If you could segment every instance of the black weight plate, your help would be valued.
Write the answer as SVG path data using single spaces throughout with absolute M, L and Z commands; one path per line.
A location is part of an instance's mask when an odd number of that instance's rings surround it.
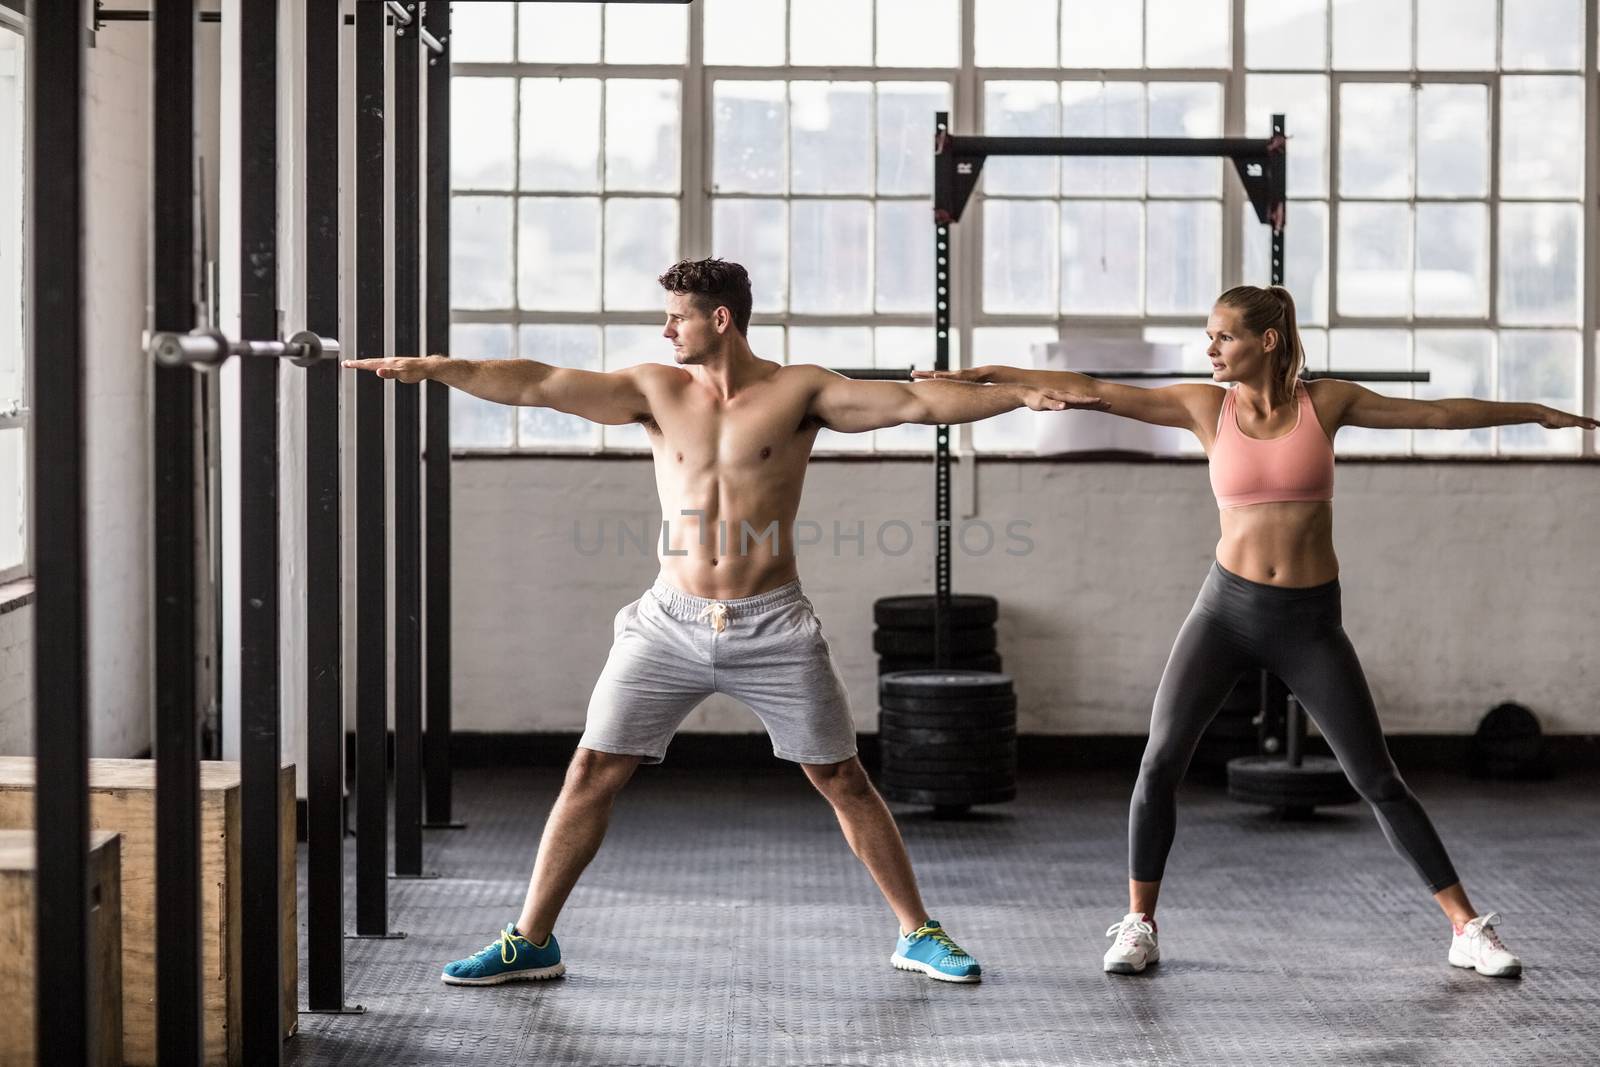
M 909 595 L 879 598 L 874 605 L 874 621 L 877 626 L 901 629 L 932 629 L 934 622 L 934 597 L 930 595 Z M 987 626 L 995 623 L 998 616 L 998 602 L 993 596 L 952 594 L 950 598 L 948 624 L 957 627 Z
M 880 656 L 904 658 L 931 658 L 934 653 L 934 635 L 932 630 L 914 630 L 879 628 L 873 634 L 873 648 Z M 949 651 L 954 658 L 969 658 L 996 650 L 997 636 L 993 627 L 952 628 L 949 635 L 950 640 Z
M 952 792 L 964 796 L 977 792 L 1015 789 L 1016 775 L 1007 773 L 985 774 L 971 773 L 965 774 L 886 774 L 881 777 L 879 784 L 881 788 L 893 791 L 924 789 L 940 793 Z
M 1351 803 L 1360 799 L 1336 761 L 1325 757 L 1305 757 L 1300 767 L 1291 767 L 1285 760 L 1276 757 L 1248 756 L 1230 761 L 1227 768 L 1229 796 L 1239 801 L 1283 808 L 1304 808 Z
M 932 654 L 926 656 L 880 657 L 878 671 L 880 675 L 891 673 L 910 672 L 925 672 L 935 670 Z M 1000 672 L 1003 660 L 997 652 L 988 652 L 965 657 L 958 656 L 952 657 L 949 669 L 971 671 Z
M 1013 695 L 1014 680 L 1007 674 L 969 670 L 918 670 L 886 674 L 879 678 L 879 692 L 882 697 L 918 697 L 940 699 Z
M 1013 753 L 986 758 L 975 757 L 928 760 L 883 759 L 880 764 L 880 773 L 888 779 L 903 780 L 909 776 L 930 775 L 999 775 L 1014 779 L 1016 770 L 1016 759 Z
M 910 744 L 893 740 L 884 740 L 880 734 L 879 753 L 882 764 L 907 765 L 920 762 L 956 762 L 964 759 L 985 760 L 1005 759 L 1015 760 L 1017 751 L 1016 742 L 1012 740 L 973 742 L 955 745 L 949 744 Z
M 974 791 L 918 789 L 885 787 L 881 791 L 885 798 L 893 802 L 938 807 L 955 807 L 1008 802 L 1015 799 L 1017 789 L 1013 787 Z
M 998 712 L 968 717 L 917 714 L 889 711 L 879 711 L 879 730 L 891 735 L 904 730 L 931 730 L 970 733 L 982 733 L 1003 730 L 1016 731 L 1016 712 Z
M 1014 712 L 1018 706 L 1015 695 L 992 697 L 966 697 L 947 699 L 916 697 L 890 696 L 880 696 L 880 709 L 899 713 L 935 715 L 941 717 L 965 715 L 985 716 L 998 712 Z
M 1015 727 L 1011 726 L 989 730 L 908 728 L 894 727 L 885 730 L 880 722 L 880 744 L 927 745 L 950 746 L 983 745 L 1014 741 L 1016 737 Z

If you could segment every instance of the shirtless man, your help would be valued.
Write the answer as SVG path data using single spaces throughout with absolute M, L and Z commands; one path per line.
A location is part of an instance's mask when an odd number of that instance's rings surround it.
M 874 879 L 902 927 L 892 964 L 942 981 L 977 982 L 982 969 L 926 912 L 897 826 L 858 760 L 848 699 L 815 615 L 799 584 L 792 532 L 810 453 L 819 428 L 853 433 L 906 424 L 964 424 L 1025 406 L 1038 411 L 1105 407 L 1107 402 L 1056 389 L 941 381 L 916 383 L 854 381 L 814 365 L 785 366 L 755 356 L 745 339 L 752 305 L 749 277 L 740 265 L 713 259 L 678 263 L 659 279 L 668 294 L 664 335 L 673 345 L 677 366 L 645 364 L 603 374 L 520 360 L 473 361 L 435 357 L 352 360 L 345 365 L 409 383 L 432 379 L 498 403 L 547 407 L 607 425 L 641 423 L 649 433 L 664 524 L 659 576 L 650 590 L 615 616 L 614 645 L 589 703 L 587 725 L 544 829 L 522 913 L 482 950 L 444 967 L 443 982 L 475 986 L 555 977 L 565 972 L 553 929 L 562 906 L 601 844 L 616 796 L 640 763 L 661 763 L 674 732 L 692 709 L 716 691 L 749 704 L 769 731 L 777 757 L 797 762 L 832 806 L 849 844 Z

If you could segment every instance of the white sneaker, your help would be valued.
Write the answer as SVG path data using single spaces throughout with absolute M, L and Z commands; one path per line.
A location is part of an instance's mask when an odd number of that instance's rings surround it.
M 1474 969 L 1478 974 L 1494 977 L 1518 977 L 1521 971 L 1521 961 L 1501 943 L 1494 927 L 1501 917 L 1497 912 L 1475 917 L 1458 933 L 1454 934 L 1448 957 L 1450 964 L 1457 967 Z
M 1120 921 L 1111 925 L 1105 935 L 1114 939 L 1112 947 L 1105 953 L 1103 960 L 1105 973 L 1134 974 L 1142 972 L 1148 965 L 1159 962 L 1160 954 L 1155 928 L 1137 913 L 1129 913 Z

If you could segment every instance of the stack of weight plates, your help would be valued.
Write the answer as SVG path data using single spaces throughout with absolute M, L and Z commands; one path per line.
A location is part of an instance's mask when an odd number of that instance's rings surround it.
M 960 813 L 975 805 L 1010 801 L 1016 796 L 1016 701 L 1012 677 L 990 671 L 926 671 L 893 672 L 880 677 L 880 788 L 890 801 L 931 806 L 940 814 Z
M 875 624 L 874 649 L 880 657 L 879 675 L 900 671 L 928 669 L 934 667 L 934 598 L 931 594 L 880 598 L 874 605 Z M 952 594 L 949 605 L 950 655 L 949 667 L 959 670 L 1000 671 L 1002 664 L 997 648 L 995 627 L 998 611 L 996 598 L 989 596 Z

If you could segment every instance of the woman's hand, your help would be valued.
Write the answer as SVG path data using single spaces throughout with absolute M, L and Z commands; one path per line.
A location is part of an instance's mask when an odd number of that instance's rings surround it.
M 940 379 L 962 381 L 976 383 L 986 383 L 994 381 L 993 368 L 988 366 L 982 366 L 951 371 L 936 371 L 914 370 L 912 374 L 913 379 Z

